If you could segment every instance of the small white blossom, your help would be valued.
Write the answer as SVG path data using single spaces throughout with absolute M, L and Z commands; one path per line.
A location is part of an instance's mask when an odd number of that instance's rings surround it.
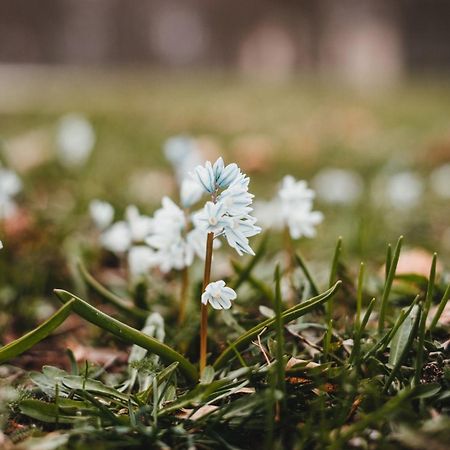
M 229 186 L 239 177 L 240 173 L 239 167 L 234 163 L 225 166 L 222 158 L 221 157 L 212 165 L 210 161 L 207 161 L 204 166 L 197 166 L 192 174 L 194 179 L 196 179 L 206 192 L 211 194 L 217 191 L 218 188 L 226 188 Z
M 388 200 L 395 209 L 405 210 L 417 206 L 422 196 L 424 189 L 423 179 L 417 174 L 413 172 L 405 171 L 406 172 L 401 172 L 391 176 L 388 180 L 386 186 L 386 193 Z
M 312 182 L 319 198 L 324 201 L 331 204 L 352 204 L 359 200 L 362 194 L 364 185 L 360 175 L 353 171 L 334 168 L 325 168 L 318 172 L 315 176 Z
M 96 199 L 91 201 L 89 207 L 90 215 L 95 225 L 101 230 L 106 229 L 112 222 L 114 218 L 114 209 L 110 203 Z
M 100 237 L 100 242 L 104 248 L 115 253 L 123 253 L 127 251 L 130 247 L 132 243 L 131 235 L 129 227 L 126 221 L 120 221 L 115 223 L 104 232 L 102 234 Z
M 95 133 L 91 124 L 84 116 L 77 114 L 70 114 L 61 118 L 58 126 L 57 135 L 58 156 L 60 161 L 64 166 L 70 167 L 79 167 L 85 164 L 90 156 L 95 143 Z
M 154 267 L 157 262 L 157 259 L 155 253 L 152 249 L 147 246 L 143 245 L 133 246 L 128 253 L 128 266 L 130 273 L 134 276 L 140 276 L 146 274 L 150 268 Z
M 191 265 L 193 262 L 196 250 L 193 244 L 199 246 L 199 239 L 203 240 L 204 249 L 206 245 L 206 232 L 195 229 L 188 231 L 189 225 L 189 218 L 186 217 L 184 211 L 180 208 L 168 197 L 164 197 L 162 201 L 162 207 L 155 212 L 153 220 L 153 227 L 152 232 L 146 239 L 145 243 L 155 250 L 155 256 L 158 265 L 162 272 L 167 272 L 173 269 L 179 270 Z
M 134 205 L 129 205 L 126 210 L 125 215 L 126 220 L 117 222 L 113 224 L 102 233 L 100 237 L 100 241 L 104 248 L 116 253 L 123 253 L 129 250 L 133 243 L 142 243 L 152 230 L 153 224 L 152 218 L 140 214 L 138 210 Z
M 293 239 L 297 239 L 303 236 L 308 237 L 314 237 L 316 232 L 314 227 L 321 223 L 323 219 L 323 213 L 316 211 L 312 211 L 315 194 L 313 190 L 308 188 L 306 181 L 296 181 L 294 177 L 287 175 L 282 181 L 280 189 L 277 196 L 269 202 L 258 202 L 255 206 L 256 211 L 255 214 L 264 226 L 280 230 L 284 227 L 288 227 L 289 233 Z
M 174 136 L 167 140 L 164 145 L 164 153 L 166 158 L 172 165 L 175 171 L 177 179 L 180 184 L 197 165 L 201 164 L 201 156 L 196 144 L 195 140 L 187 136 Z
M 256 219 L 257 218 L 250 217 L 246 218 L 231 218 L 230 224 L 224 227 L 224 234 L 229 245 L 237 251 L 237 252 L 241 257 L 244 252 L 251 255 L 255 254 L 249 245 L 248 237 L 251 237 L 261 232 L 261 228 L 255 225 Z
M 0 249 L 3 249 L 3 244 L 1 240 L 0 241 Z
M 312 238 L 316 236 L 316 231 L 315 227 L 320 224 L 323 220 L 323 214 L 318 211 L 313 211 L 309 208 L 293 210 L 287 220 L 287 223 L 289 228 L 290 234 L 293 239 L 298 239 L 303 236 L 308 238 Z
M 180 195 L 181 205 L 185 208 L 189 208 L 199 201 L 203 194 L 204 193 L 202 187 L 195 181 L 191 177 L 187 177 L 182 181 L 180 191 Z
M 131 205 L 126 208 L 125 215 L 126 219 L 128 223 L 131 235 L 132 242 L 142 242 L 148 236 L 152 229 L 153 221 L 150 217 L 140 214 L 136 206 Z
M 218 310 L 223 309 L 227 309 L 231 308 L 231 301 L 236 299 L 237 296 L 234 290 L 226 286 L 225 282 L 222 280 L 218 280 L 220 281 L 213 282 L 207 285 L 205 290 L 201 297 L 201 301 L 205 306 L 209 302 L 213 308 Z
M 221 193 L 218 197 L 217 201 L 224 204 L 226 208 L 227 213 L 232 216 L 244 216 L 250 213 L 252 210 L 251 206 L 254 195 L 248 192 L 248 189 L 240 184 L 233 184 Z
M 8 218 L 14 215 L 17 209 L 17 206 L 13 198 L 22 190 L 22 183 L 20 179 L 16 173 L 11 170 L 0 167 L 0 219 Z
M 281 200 L 284 207 L 288 208 L 291 206 L 296 206 L 301 203 L 312 202 L 315 196 L 314 191 L 308 188 L 305 180 L 296 181 L 294 177 L 288 175 L 283 178 L 280 190 L 279 191 L 279 196 Z
M 225 204 L 221 202 L 215 203 L 208 201 L 202 210 L 194 216 L 194 220 L 197 225 L 202 229 L 208 233 L 213 233 L 218 234 L 222 232 L 225 227 L 231 224 L 231 220 L 230 217 L 226 216 L 226 211 L 227 212 Z

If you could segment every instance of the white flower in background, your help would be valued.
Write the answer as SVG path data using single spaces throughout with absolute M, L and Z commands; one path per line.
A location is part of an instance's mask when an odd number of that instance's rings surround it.
M 430 176 L 430 181 L 431 187 L 435 194 L 444 199 L 450 199 L 450 163 L 447 163 L 433 170 Z
M 195 181 L 191 177 L 187 177 L 182 181 L 180 191 L 180 198 L 181 204 L 184 208 L 188 209 L 189 208 L 199 201 L 203 194 L 203 190 L 201 186 Z
M 393 207 L 397 209 L 409 209 L 415 207 L 420 202 L 424 189 L 424 185 L 423 181 L 419 175 L 413 172 L 405 171 L 406 172 L 401 172 L 391 176 L 387 181 L 386 188 L 386 195 L 388 200 Z
M 303 236 L 311 238 L 316 235 L 314 227 L 323 221 L 323 213 L 312 210 L 315 194 L 313 190 L 308 188 L 306 181 L 297 181 L 291 176 L 286 176 L 283 180 L 279 193 L 279 197 L 281 204 L 281 216 L 285 225 L 288 226 L 290 234 L 293 239 L 298 239 Z
M 312 181 L 312 184 L 319 198 L 327 203 L 334 204 L 353 204 L 359 200 L 363 192 L 364 184 L 360 175 L 354 171 L 334 168 L 326 168 L 319 171 L 314 177 Z
M 156 211 L 154 215 L 152 232 L 145 241 L 151 248 L 155 250 L 155 258 L 159 267 L 163 272 L 167 272 L 173 269 L 179 270 L 191 265 L 193 262 L 196 250 L 193 244 L 199 245 L 198 240 L 203 239 L 203 248 L 205 248 L 206 237 L 206 233 L 195 229 L 189 231 L 189 218 L 185 216 L 185 212 L 168 197 L 164 197 L 162 201 L 162 207 Z
M 143 242 L 152 230 L 153 222 L 153 218 L 140 214 L 138 209 L 135 205 L 131 205 L 126 208 L 125 215 L 131 234 L 131 238 L 133 242 Z
M 308 238 L 312 238 L 316 236 L 316 231 L 315 227 L 321 223 L 322 223 L 324 217 L 322 213 L 318 211 L 313 211 L 309 208 L 305 208 L 292 211 L 287 219 L 287 223 L 289 228 L 290 234 L 293 239 L 298 239 L 303 236 Z
M 315 196 L 314 190 L 308 188 L 305 180 L 296 181 L 294 177 L 288 175 L 283 178 L 280 189 L 278 193 L 282 203 L 282 206 L 287 209 L 291 207 L 295 207 L 301 204 L 311 203 Z
M 144 275 L 148 272 L 150 268 L 154 267 L 157 263 L 157 258 L 154 251 L 146 245 L 132 246 L 128 253 L 128 267 L 131 274 L 136 277 Z
M 172 165 L 176 174 L 177 179 L 180 185 L 191 170 L 192 171 L 197 165 L 201 164 L 201 156 L 194 139 L 186 136 L 174 136 L 166 141 L 164 145 L 164 153 L 166 158 Z
M 248 238 L 261 232 L 261 228 L 255 225 L 256 219 L 250 215 L 252 210 L 251 206 L 254 196 L 248 192 L 249 178 L 242 174 L 238 166 L 233 163 L 226 166 L 220 157 L 213 165 L 208 161 L 202 166 L 196 167 L 193 177 L 206 192 L 210 194 L 212 201 L 206 202 L 204 208 L 193 215 L 193 221 L 196 226 L 208 233 L 214 233 L 214 237 L 225 236 L 229 245 L 235 249 L 239 255 L 246 253 L 255 255 L 249 244 Z
M 323 215 L 321 212 L 312 210 L 315 193 L 312 189 L 308 188 L 306 181 L 296 181 L 294 177 L 288 175 L 283 178 L 280 189 L 277 196 L 269 202 L 257 202 L 255 205 L 255 214 L 264 226 L 279 230 L 287 226 L 292 239 L 298 239 L 303 236 L 310 238 L 316 235 L 315 227 L 323 221 Z
M 0 241 L 0 249 L 3 249 L 3 244 L 1 240 Z
M 114 218 L 114 209 L 111 204 L 107 202 L 95 199 L 90 202 L 89 209 L 91 218 L 94 223 L 98 229 L 103 230 L 107 228 L 112 222 Z
M 22 183 L 20 179 L 17 174 L 13 171 L 2 167 L 0 167 L 0 219 L 8 218 L 14 215 L 17 208 L 14 198 L 22 189 Z
M 95 133 L 91 124 L 84 116 L 77 114 L 68 114 L 60 119 L 58 126 L 56 139 L 58 151 L 58 158 L 63 165 L 70 168 L 83 166 L 87 161 L 91 154 L 95 143 Z
M 123 253 L 127 251 L 130 247 L 132 243 L 131 235 L 130 230 L 128 224 L 124 221 L 120 221 L 115 223 L 104 232 L 102 234 L 100 237 L 100 242 L 104 248 L 115 253 Z
M 152 230 L 153 224 L 152 218 L 140 214 L 137 208 L 133 205 L 127 207 L 125 214 L 126 220 L 117 222 L 112 225 L 101 234 L 100 240 L 103 247 L 115 253 L 123 253 L 129 250 L 133 243 L 142 243 Z
M 226 286 L 225 282 L 223 280 L 219 280 L 208 284 L 201 298 L 201 302 L 205 305 L 209 302 L 213 308 L 217 310 L 224 309 L 230 309 L 232 304 L 231 301 L 236 299 L 237 295 L 234 290 Z

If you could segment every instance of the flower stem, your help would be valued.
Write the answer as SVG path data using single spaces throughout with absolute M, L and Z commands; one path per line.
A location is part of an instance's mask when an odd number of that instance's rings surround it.
M 206 305 L 202 303 L 201 306 L 201 316 L 200 339 L 200 374 L 206 366 L 207 342 L 207 328 L 208 314 L 207 303 Z M 203 292 L 206 288 L 209 283 L 210 283 L 211 269 L 213 246 L 214 233 L 210 232 L 207 236 L 205 264 L 203 284 Z
M 184 323 L 185 319 L 188 300 L 189 275 L 189 270 L 187 265 L 182 271 L 182 277 L 180 295 L 180 306 L 178 318 L 178 324 L 180 325 Z

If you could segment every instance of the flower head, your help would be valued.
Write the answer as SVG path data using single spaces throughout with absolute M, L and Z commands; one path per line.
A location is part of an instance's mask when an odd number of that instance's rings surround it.
M 232 184 L 237 179 L 240 174 L 239 167 L 234 163 L 225 166 L 222 158 L 221 157 L 212 165 L 210 161 L 207 161 L 204 166 L 199 165 L 195 169 L 192 175 L 194 179 L 196 179 L 206 192 L 212 194 L 216 192 L 220 188 L 226 188 Z
M 232 304 L 231 301 L 236 299 L 237 295 L 234 290 L 226 286 L 225 282 L 222 280 L 217 281 L 209 283 L 206 288 L 201 298 L 201 302 L 205 305 L 209 302 L 213 308 L 218 310 L 223 309 L 230 309 Z
M 90 202 L 89 209 L 90 214 L 92 219 L 94 223 L 100 230 L 104 230 L 112 223 L 114 216 L 114 209 L 111 204 L 107 202 L 95 199 Z

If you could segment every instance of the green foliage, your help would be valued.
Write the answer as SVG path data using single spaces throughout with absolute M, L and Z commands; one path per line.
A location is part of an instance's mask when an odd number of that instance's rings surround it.
M 417 295 L 403 297 L 407 305 L 386 302 L 396 283 L 395 269 L 400 251 L 400 240 L 388 267 L 381 293 L 370 290 L 364 264 L 353 277 L 342 260 L 341 241 L 336 248 L 330 279 L 334 281 L 341 272 L 350 274 L 344 283 L 338 281 L 321 293 L 316 293 L 320 286 L 303 258 L 298 256 L 297 261 L 315 297 L 299 300 L 287 308 L 282 293 L 283 272 L 276 266 L 273 286 L 256 278 L 256 263 L 244 265 L 235 264 L 234 286 L 243 291 L 250 286 L 248 306 L 251 315 L 240 314 L 240 305 L 228 312 L 227 320 L 219 321 L 220 314 L 212 315 L 214 333 L 210 335 L 213 366 L 207 366 L 199 380 L 195 366 L 198 356 L 189 349 L 179 352 L 172 348 L 174 334 L 170 332 L 170 318 L 166 326 L 167 345 L 106 314 L 69 292 L 56 290 L 64 305 L 52 318 L 20 339 L 0 349 L 0 359 L 10 361 L 47 336 L 73 312 L 122 341 L 140 346 L 148 351 L 147 356 L 131 362 L 113 377 L 107 371 L 78 367 L 73 358 L 71 374 L 57 367 L 46 366 L 29 376 L 34 388 L 10 407 L 10 419 L 27 427 L 31 423 L 38 426 L 22 439 L 25 445 L 48 444 L 47 431 L 54 430 L 56 448 L 190 448 L 322 448 L 343 449 L 353 447 L 356 441 L 369 448 L 389 448 L 400 445 L 408 447 L 410 433 L 423 440 L 432 425 L 438 430 L 433 438 L 441 446 L 446 442 L 446 422 L 450 408 L 450 373 L 446 367 L 448 352 L 444 345 L 449 330 L 437 321 L 448 298 L 448 286 L 445 290 L 435 275 L 436 257 L 426 284 L 414 277 L 400 280 L 408 285 L 408 292 L 416 291 Z M 129 372 L 134 370 L 149 378 L 145 388 L 127 385 Z M 123 301 L 115 297 L 108 305 L 132 320 L 140 319 L 135 313 L 127 314 Z M 251 304 L 272 300 L 270 318 L 263 318 Z M 380 294 L 386 312 L 382 321 L 375 317 L 376 298 L 366 302 L 374 295 Z M 263 265 L 268 251 L 264 240 L 257 253 L 257 263 Z M 435 301 L 437 310 L 428 327 L 426 319 Z M 87 283 L 101 295 L 106 288 L 97 289 L 93 279 Z M 323 309 L 337 293 L 333 308 Z M 224 328 L 231 338 L 223 339 L 220 328 Z

